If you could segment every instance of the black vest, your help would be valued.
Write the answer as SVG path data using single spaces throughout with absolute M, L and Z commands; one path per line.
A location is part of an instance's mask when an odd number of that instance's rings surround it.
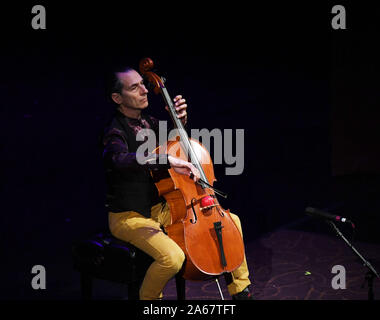
M 110 212 L 136 211 L 146 217 L 151 217 L 151 207 L 158 203 L 166 200 L 160 197 L 149 170 L 140 166 L 135 169 L 121 170 L 117 170 L 111 166 L 106 166 L 106 173 L 107 193 L 106 202 L 106 206 Z M 128 119 L 118 112 L 111 123 L 110 128 L 114 128 L 121 130 L 128 146 L 128 150 L 135 153 L 139 145 L 144 142 L 137 141 L 134 133 L 127 123 Z M 150 117 L 141 115 L 149 124 L 152 130 L 154 129 Z

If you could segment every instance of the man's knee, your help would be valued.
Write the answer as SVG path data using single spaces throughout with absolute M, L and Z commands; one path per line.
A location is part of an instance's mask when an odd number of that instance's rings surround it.
M 240 219 L 236 214 L 230 213 L 230 216 L 233 221 L 241 234 L 242 234 L 242 228 Z
M 230 213 L 231 218 L 234 222 L 236 224 L 240 227 L 241 225 L 240 218 L 238 217 L 239 216 L 233 213 Z
M 172 273 L 176 273 L 181 269 L 183 264 L 185 260 L 185 255 L 183 251 L 179 248 L 177 249 L 179 250 L 174 250 L 169 252 L 164 258 L 163 261 L 163 265 L 164 263 L 165 267 L 169 268 L 174 272 Z

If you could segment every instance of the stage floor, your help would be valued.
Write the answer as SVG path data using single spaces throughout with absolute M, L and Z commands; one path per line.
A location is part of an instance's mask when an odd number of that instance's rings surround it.
M 252 290 L 257 300 L 368 300 L 368 287 L 366 282 L 363 288 L 367 269 L 347 244 L 332 231 L 330 235 L 284 228 L 277 230 L 246 244 L 246 253 L 252 284 Z M 187 281 L 186 290 L 187 299 L 201 300 L 206 299 L 221 299 L 216 283 L 212 280 L 206 283 Z M 371 262 L 372 266 L 379 272 L 380 268 L 380 245 L 354 241 L 352 244 L 361 255 Z M 175 283 L 172 279 L 164 291 L 166 299 L 176 299 Z M 343 276 L 342 269 L 333 271 L 333 266 L 344 266 L 346 280 L 345 289 L 334 289 L 333 284 L 337 283 L 344 287 L 342 281 L 334 277 Z M 380 299 L 380 279 L 375 279 L 373 284 L 375 300 Z M 230 299 L 224 279 L 222 276 L 219 280 L 225 300 Z M 351 240 L 349 236 L 345 235 L 346 239 Z

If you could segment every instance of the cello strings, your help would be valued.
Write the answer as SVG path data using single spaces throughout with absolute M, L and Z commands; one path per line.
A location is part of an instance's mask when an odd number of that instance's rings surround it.
M 181 121 L 176 117 L 176 113 L 174 109 L 174 106 L 169 95 L 165 86 L 163 86 L 161 91 L 170 111 L 170 115 L 178 131 L 180 138 L 180 143 L 185 151 L 190 157 L 191 163 L 200 171 L 201 177 L 197 183 L 203 188 L 208 188 L 212 189 L 216 193 L 225 198 L 227 198 L 227 194 L 215 188 L 211 185 L 209 183 L 202 167 L 199 161 L 194 150 L 193 149 L 186 131 Z
M 182 122 L 176 117 L 176 113 L 174 109 L 174 106 L 168 93 L 165 86 L 161 89 L 165 100 L 167 104 L 170 111 L 170 114 L 175 125 L 178 131 L 180 138 L 180 142 L 182 146 L 185 151 L 190 157 L 190 159 L 193 164 L 200 172 L 203 182 L 209 184 L 205 174 L 201 165 L 190 143 L 189 138 L 186 131 L 183 126 Z M 204 188 L 204 185 L 201 186 Z

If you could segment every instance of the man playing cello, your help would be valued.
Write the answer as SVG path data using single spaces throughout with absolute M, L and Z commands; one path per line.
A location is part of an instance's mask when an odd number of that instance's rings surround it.
M 164 199 L 158 195 L 157 189 L 150 174 L 151 170 L 165 174 L 171 167 L 177 174 L 188 175 L 196 182 L 200 177 L 198 169 L 191 163 L 169 155 L 153 155 L 143 163 L 137 160 L 136 150 L 144 142 L 136 141 L 136 136 L 141 129 L 151 129 L 158 133 L 158 120 L 146 114 L 145 110 L 148 106 L 148 91 L 145 86 L 141 75 L 134 69 L 128 68 L 114 73 L 110 82 L 109 94 L 116 107 L 114 118 L 105 129 L 102 141 L 103 145 L 103 159 L 106 172 L 107 192 L 107 205 L 109 212 L 109 227 L 111 232 L 115 237 L 132 244 L 150 255 L 155 260 L 147 270 L 139 292 L 140 300 L 154 300 L 163 298 L 163 290 L 168 281 L 180 271 L 185 260 L 184 251 L 161 229 L 170 223 L 170 209 Z M 248 268 L 245 257 L 243 263 L 231 273 L 232 282 L 228 284 L 228 290 L 233 299 L 253 299 L 249 289 L 250 284 Z M 185 99 L 179 95 L 173 99 L 178 118 L 186 125 L 187 119 L 187 105 Z M 230 215 L 242 235 L 240 220 L 235 214 Z M 159 161 L 159 157 L 165 157 L 164 161 Z

